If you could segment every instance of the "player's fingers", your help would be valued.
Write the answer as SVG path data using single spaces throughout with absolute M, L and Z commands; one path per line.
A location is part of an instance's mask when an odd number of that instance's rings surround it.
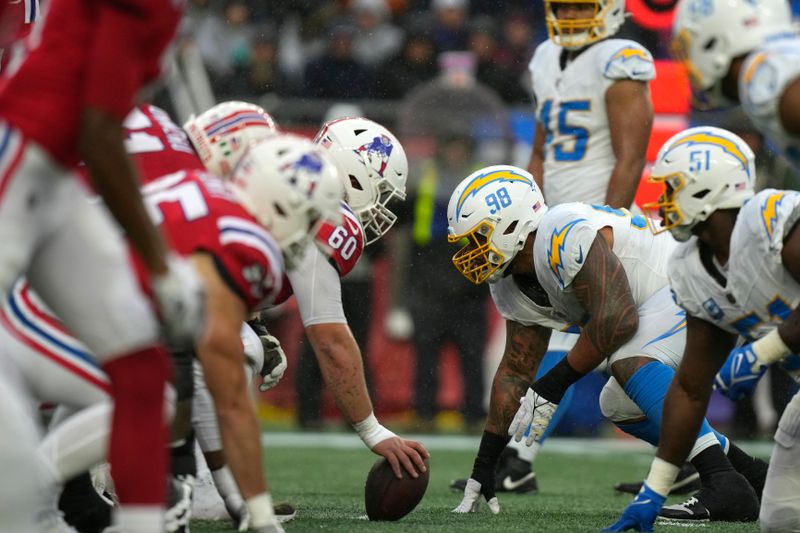
M 414 448 L 410 446 L 406 446 L 405 451 L 406 456 L 410 457 L 413 462 L 416 466 L 416 472 L 425 472 L 427 469 L 424 462 L 423 456 Z
M 406 471 L 414 478 L 420 477 L 414 465 L 409 457 L 409 450 L 415 454 L 417 453 L 407 447 L 398 453 L 399 459 Z
M 406 440 L 406 444 L 417 451 L 424 459 L 428 459 L 430 457 L 429 453 L 422 443 L 416 441 Z
M 399 463 L 398 459 L 394 452 L 389 452 L 384 456 L 389 463 L 391 467 L 393 472 L 398 479 L 403 479 L 402 470 Z

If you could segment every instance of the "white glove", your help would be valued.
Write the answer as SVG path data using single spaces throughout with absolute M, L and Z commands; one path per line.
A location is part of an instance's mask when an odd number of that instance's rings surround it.
M 534 441 L 539 441 L 549 424 L 552 417 L 558 406 L 559 405 L 551 402 L 540 396 L 530 388 L 528 388 L 526 395 L 520 399 L 521 405 L 516 414 L 508 430 L 508 434 L 513 437 L 516 442 L 520 442 L 528 429 L 530 429 L 525 442 L 526 446 L 531 446 Z
M 451 511 L 454 513 L 474 513 L 479 512 L 480 506 L 480 500 L 482 496 L 481 491 L 481 483 L 471 478 L 467 480 L 463 498 L 460 504 Z M 487 505 L 493 514 L 498 514 L 500 510 L 499 502 L 496 496 L 487 501 Z
M 193 349 L 203 325 L 205 313 L 205 303 L 203 282 L 189 261 L 171 253 L 167 259 L 168 267 L 167 273 L 160 276 L 154 276 L 152 280 L 152 287 L 163 325 L 163 334 L 169 349 L 176 351 Z
M 260 372 L 263 380 L 258 389 L 263 392 L 276 386 L 287 369 L 287 360 L 279 340 L 275 337 L 271 335 L 263 335 L 259 337 L 262 343 L 264 354 L 264 362 Z

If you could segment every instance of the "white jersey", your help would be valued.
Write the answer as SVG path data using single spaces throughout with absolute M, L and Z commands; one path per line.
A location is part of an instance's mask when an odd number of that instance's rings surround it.
M 784 129 L 779 116 L 779 102 L 787 86 L 800 76 L 800 37 L 773 39 L 747 57 L 740 72 L 739 83 L 739 92 L 742 105 L 747 114 L 759 131 L 769 138 L 796 167 L 800 168 L 800 137 L 793 136 Z
M 579 324 L 583 322 L 585 310 L 574 294 L 573 280 L 581 269 L 599 230 L 609 226 L 613 233 L 613 251 L 625 270 L 634 301 L 638 307 L 669 283 L 667 272 L 668 259 L 677 244 L 667 232 L 655 236 L 648 230 L 645 218 L 640 215 L 633 216 L 626 210 L 613 209 L 607 206 L 570 203 L 553 207 L 543 217 L 538 228 L 534 244 L 534 264 L 537 278 L 546 292 L 555 313 L 563 322 Z
M 785 237 L 800 217 L 800 192 L 767 189 L 757 194 L 743 206 L 737 218 L 731 238 L 729 266 L 729 282 L 730 290 L 736 300 L 748 313 L 740 318 L 735 326 L 742 336 L 753 336 L 758 327 L 773 328 L 782 322 L 800 302 L 800 286 L 783 266 L 781 254 Z
M 731 294 L 727 280 L 727 269 L 723 270 L 714 265 L 710 256 L 704 261 L 701 257 L 699 242 L 695 236 L 688 241 L 679 244 L 670 258 L 669 269 L 669 276 L 673 297 L 678 305 L 685 310 L 688 315 L 705 321 L 729 333 L 745 335 L 750 340 L 761 337 L 770 330 L 762 324 L 746 331 L 741 329 L 742 320 L 747 314 L 745 309 Z M 715 269 L 715 274 L 710 273 L 709 269 Z
M 611 174 L 616 162 L 612 147 L 605 100 L 605 92 L 615 81 L 629 79 L 646 82 L 656 77 L 652 55 L 641 45 L 630 40 L 608 39 L 590 46 L 562 70 L 560 63 L 562 48 L 547 40 L 538 46 L 529 65 L 536 103 L 536 116 L 546 131 L 544 165 L 544 198 L 549 205 L 578 201 L 604 204 Z

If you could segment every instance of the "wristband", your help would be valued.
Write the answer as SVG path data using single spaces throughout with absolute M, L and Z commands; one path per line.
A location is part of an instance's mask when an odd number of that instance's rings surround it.
M 751 347 L 758 361 L 765 365 L 769 365 L 782 359 L 791 353 L 790 349 L 781 338 L 777 327 L 758 340 L 753 342 Z
M 377 420 L 373 412 L 368 417 L 361 421 L 352 425 L 353 429 L 357 432 L 362 441 L 371 449 L 376 445 L 386 439 L 396 436 L 393 432 L 381 425 Z
M 566 357 L 565 357 L 543 376 L 535 382 L 532 388 L 537 394 L 546 400 L 556 404 L 561 403 L 564 395 L 569 387 L 583 376 L 583 374 L 573 369 L 570 365 Z
M 507 435 L 500 435 L 486 431 L 484 431 L 480 443 L 478 453 L 474 462 L 471 478 L 481 483 L 481 492 L 488 500 L 495 496 L 495 478 L 496 466 L 502 453 L 510 439 Z
M 265 492 L 246 500 L 247 507 L 250 517 L 250 525 L 252 529 L 255 529 L 276 523 L 272 499 L 269 493 Z
M 652 462 L 650 471 L 645 481 L 650 488 L 658 494 L 664 497 L 668 495 L 673 484 L 678 475 L 680 468 L 656 456 Z

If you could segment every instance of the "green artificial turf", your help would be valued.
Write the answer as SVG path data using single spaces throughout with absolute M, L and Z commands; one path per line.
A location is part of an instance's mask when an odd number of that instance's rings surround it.
M 275 500 L 290 500 L 298 506 L 298 518 L 284 526 L 288 532 L 315 531 L 396 531 L 411 532 L 526 531 L 549 532 L 596 531 L 614 522 L 631 497 L 617 494 L 611 489 L 616 482 L 641 480 L 647 470 L 651 456 L 649 451 L 622 451 L 605 455 L 577 455 L 543 451 L 537 462 L 540 491 L 538 495 L 500 495 L 501 514 L 494 516 L 484 507 L 480 514 L 454 515 L 449 511 L 460 502 L 460 496 L 450 491 L 447 485 L 451 479 L 470 473 L 474 451 L 431 450 L 431 480 L 425 497 L 413 513 L 396 523 L 371 522 L 366 519 L 363 503 L 364 478 L 376 457 L 363 449 L 340 449 L 269 447 L 265 453 L 267 471 Z M 756 532 L 756 524 L 711 523 L 692 527 L 707 532 Z M 230 531 L 229 524 L 195 520 L 191 528 L 195 533 Z M 657 525 L 656 531 L 685 531 L 687 527 Z M 672 497 L 669 503 L 677 503 L 686 497 Z

